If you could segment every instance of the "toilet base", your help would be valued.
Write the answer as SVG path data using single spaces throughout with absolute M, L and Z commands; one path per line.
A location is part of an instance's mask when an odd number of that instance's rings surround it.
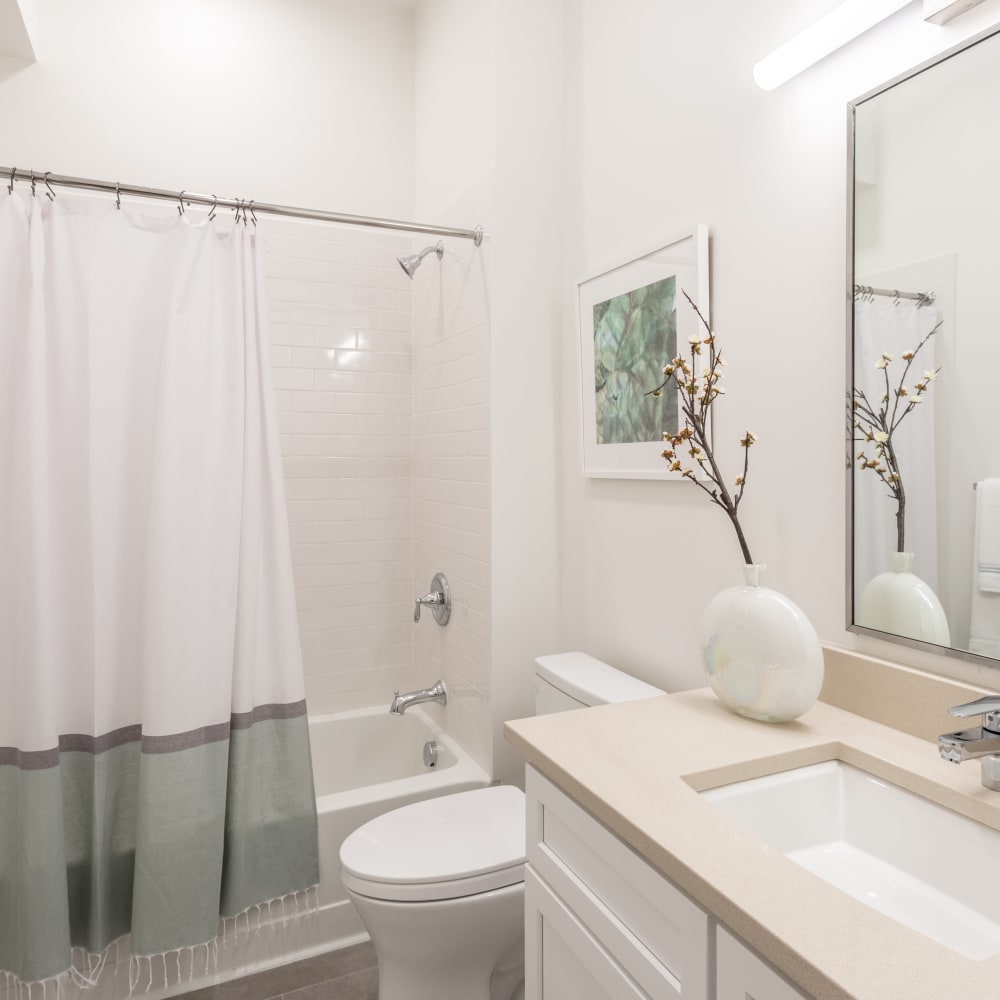
M 520 883 L 473 896 L 426 902 L 397 902 L 373 899 L 348 890 L 376 950 L 379 978 L 379 1000 L 511 1000 L 523 978 L 524 884 Z

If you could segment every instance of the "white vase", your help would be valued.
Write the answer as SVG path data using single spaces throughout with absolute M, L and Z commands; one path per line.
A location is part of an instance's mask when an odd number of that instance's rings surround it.
M 950 647 L 950 631 L 946 616 L 938 598 L 927 584 L 911 572 L 914 556 L 913 552 L 892 552 L 890 561 L 891 569 L 874 577 L 865 587 L 858 604 L 857 624 L 884 632 Z
M 759 584 L 763 565 L 744 565 L 745 585 L 724 590 L 709 603 L 701 619 L 701 643 L 704 663 L 714 693 L 731 711 L 760 721 L 785 722 L 797 718 L 815 702 L 822 686 L 824 673 L 823 657 L 817 634 L 805 614 L 787 597 Z

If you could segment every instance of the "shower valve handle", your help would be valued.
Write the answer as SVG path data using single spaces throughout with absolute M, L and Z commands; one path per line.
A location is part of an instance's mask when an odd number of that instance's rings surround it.
M 421 597 L 415 598 L 414 622 L 420 622 L 421 608 L 425 606 L 431 608 L 434 617 L 439 625 L 446 625 L 450 617 L 451 609 L 451 597 L 449 584 L 444 574 L 439 572 L 432 579 L 430 592 Z
M 421 608 L 423 606 L 433 607 L 445 604 L 445 597 L 442 592 L 436 591 L 415 599 L 414 622 L 419 621 Z

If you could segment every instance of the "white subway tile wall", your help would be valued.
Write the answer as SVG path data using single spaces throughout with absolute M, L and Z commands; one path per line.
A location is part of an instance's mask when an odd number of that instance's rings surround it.
M 444 677 L 450 694 L 448 707 L 435 715 L 481 764 L 490 766 L 489 674 L 489 328 L 483 254 L 466 241 L 447 241 L 443 261 L 428 256 L 411 283 L 394 259 L 415 249 L 411 236 L 269 220 L 267 242 L 268 306 L 300 627 L 310 713 L 318 714 L 389 702 L 394 689 L 408 690 Z M 418 625 L 412 622 L 414 597 L 425 592 L 438 569 L 450 578 L 454 604 L 451 624 L 441 629 L 427 613 Z
M 410 251 L 411 238 L 384 232 L 268 220 L 266 267 L 274 381 L 277 396 L 299 619 L 310 713 L 321 714 L 386 702 L 412 679 L 412 625 L 411 286 L 394 258 Z

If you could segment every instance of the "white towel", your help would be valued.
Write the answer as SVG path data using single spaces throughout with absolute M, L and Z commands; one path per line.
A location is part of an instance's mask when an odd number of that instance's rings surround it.
M 972 588 L 970 611 L 970 633 L 969 648 L 973 652 L 1000 658 L 1000 479 L 989 479 L 977 484 L 974 553 L 974 584 Z
M 978 484 L 976 510 L 976 584 L 979 590 L 986 592 L 1000 593 L 1000 479 L 986 479 Z

